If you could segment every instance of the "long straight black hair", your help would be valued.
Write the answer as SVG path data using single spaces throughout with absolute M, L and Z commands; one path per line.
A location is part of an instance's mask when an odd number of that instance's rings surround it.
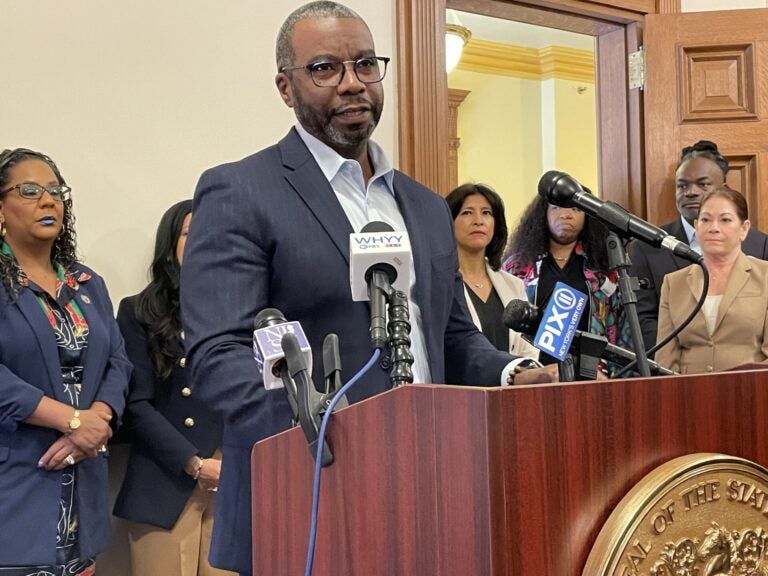
M 184 200 L 173 205 L 164 213 L 158 226 L 156 237 L 153 261 L 150 268 L 150 282 L 139 295 L 136 310 L 136 318 L 147 330 L 150 359 L 155 373 L 162 380 L 168 378 L 175 364 L 185 354 L 181 335 L 181 323 L 179 289 L 180 265 L 176 255 L 176 247 L 182 231 L 184 219 L 192 210 L 192 200 Z

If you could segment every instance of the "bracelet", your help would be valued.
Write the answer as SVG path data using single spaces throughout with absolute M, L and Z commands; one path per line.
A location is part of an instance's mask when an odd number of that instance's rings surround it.
M 193 476 L 193 480 L 197 481 L 199 478 L 202 467 L 205 460 L 206 459 L 200 458 L 197 463 Z

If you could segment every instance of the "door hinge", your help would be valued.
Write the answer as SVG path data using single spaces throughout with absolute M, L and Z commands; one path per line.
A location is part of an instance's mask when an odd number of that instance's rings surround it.
M 639 88 L 642 91 L 644 88 L 646 76 L 645 55 L 644 48 L 640 47 L 637 51 L 629 54 L 628 59 L 628 65 L 629 87 L 630 90 Z

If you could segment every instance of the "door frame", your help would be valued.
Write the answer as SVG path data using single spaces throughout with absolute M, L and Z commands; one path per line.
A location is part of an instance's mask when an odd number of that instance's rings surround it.
M 448 144 L 448 92 L 444 49 L 445 11 L 450 8 L 590 35 L 596 37 L 596 64 L 598 157 L 601 197 L 617 202 L 634 213 L 645 216 L 646 211 L 644 187 L 642 116 L 642 98 L 639 90 L 627 91 L 627 56 L 641 45 L 644 14 L 680 12 L 680 0 L 615 0 L 611 2 L 582 0 L 396 0 L 396 45 L 398 84 L 399 168 L 441 195 L 449 193 Z

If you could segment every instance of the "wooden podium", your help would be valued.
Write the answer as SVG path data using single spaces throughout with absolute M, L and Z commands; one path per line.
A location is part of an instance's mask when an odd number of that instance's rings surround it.
M 716 452 L 742 457 L 768 467 L 768 371 L 749 371 L 719 374 L 502 388 L 481 388 L 438 385 L 414 385 L 393 390 L 335 413 L 328 432 L 336 463 L 323 470 L 314 574 L 318 576 L 579 576 L 602 525 L 621 498 L 648 472 L 674 457 L 697 452 Z M 297 576 L 304 573 L 311 506 L 313 463 L 301 430 L 294 429 L 256 444 L 252 451 L 254 575 Z

